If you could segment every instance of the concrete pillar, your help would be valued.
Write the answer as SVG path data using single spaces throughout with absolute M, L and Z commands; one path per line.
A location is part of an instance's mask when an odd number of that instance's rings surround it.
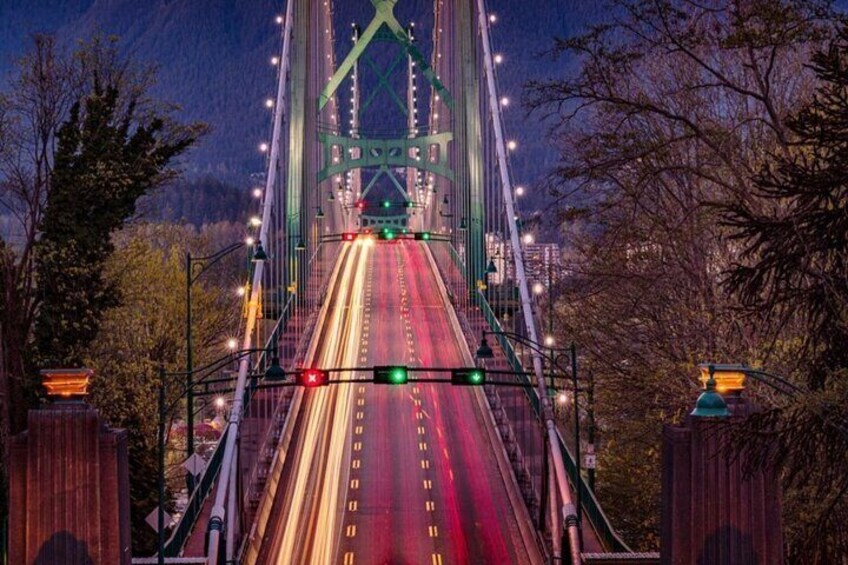
M 731 415 L 727 419 L 689 416 L 682 426 L 665 425 L 663 432 L 662 478 L 661 559 L 662 565 L 766 565 L 783 563 L 783 545 L 779 486 L 774 469 L 764 469 L 750 475 L 744 474 L 745 457 L 734 457 L 723 450 L 724 445 L 719 432 L 721 426 L 737 424 L 751 409 L 742 397 L 726 398 Z
M 129 565 L 131 561 L 127 436 L 126 431 L 107 429 L 96 410 L 82 401 L 91 370 L 45 371 L 45 384 L 53 400 L 52 404 L 29 412 L 27 430 L 14 438 L 11 447 L 10 482 L 10 563 L 41 565 L 60 563 L 67 565 Z

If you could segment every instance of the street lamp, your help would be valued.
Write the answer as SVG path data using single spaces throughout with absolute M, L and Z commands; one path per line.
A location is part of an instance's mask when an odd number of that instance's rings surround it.
M 564 375 L 569 372 L 560 365 L 561 357 L 569 357 L 571 361 L 571 371 L 573 389 L 574 407 L 575 466 L 576 470 L 575 486 L 576 496 L 576 511 L 581 547 L 583 538 L 582 531 L 582 498 L 580 484 L 581 473 L 580 432 L 580 427 L 577 398 L 579 389 L 578 385 L 576 347 L 573 341 L 569 348 L 556 348 L 540 344 L 522 335 L 506 331 L 489 331 L 483 330 L 480 344 L 474 356 L 479 359 L 490 359 L 494 358 L 494 353 L 486 338 L 487 335 L 502 335 L 526 346 L 548 360 L 552 367 L 557 367 Z
M 172 411 L 183 397 L 192 398 L 196 395 L 193 390 L 195 386 L 204 384 L 203 380 L 224 367 L 233 359 L 237 359 L 255 353 L 266 352 L 270 350 L 254 348 L 245 350 L 235 351 L 189 373 L 188 371 L 167 373 L 163 365 L 159 365 L 158 420 L 158 513 L 157 519 L 158 533 L 158 565 L 164 565 L 165 526 L 164 522 L 165 490 L 165 436 L 166 414 Z M 185 387 L 170 405 L 166 405 L 166 379 L 170 377 L 182 377 L 186 376 L 186 383 Z M 265 378 L 269 380 L 281 380 L 280 373 L 285 377 L 285 373 L 280 366 L 275 348 L 272 352 L 272 363 L 265 372 Z M 195 374 L 202 374 L 198 380 L 192 380 Z M 189 416 L 193 421 L 193 407 L 189 412 Z
M 194 425 L 192 382 L 193 368 L 192 317 L 192 288 L 194 283 L 211 267 L 233 252 L 245 246 L 253 250 L 251 257 L 252 262 L 264 261 L 268 259 L 267 255 L 259 241 L 254 242 L 251 237 L 243 242 L 234 243 L 209 256 L 193 257 L 190 251 L 186 253 L 186 367 L 185 374 L 187 395 L 186 399 L 187 411 L 187 426 L 186 449 L 188 458 L 194 453 Z M 194 484 L 193 476 L 189 473 L 187 479 L 189 493 L 193 492 Z

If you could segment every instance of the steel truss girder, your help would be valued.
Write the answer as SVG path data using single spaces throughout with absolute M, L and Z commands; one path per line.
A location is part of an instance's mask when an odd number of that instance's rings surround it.
M 418 65 L 422 73 L 440 96 L 448 107 L 453 108 L 453 99 L 450 93 L 418 50 L 413 44 L 409 37 L 394 15 L 393 10 L 397 0 L 372 0 L 375 10 L 375 16 L 363 32 L 350 52 L 337 69 L 321 93 L 318 100 L 318 110 L 322 110 L 331 99 L 341 85 L 345 77 L 349 74 L 372 40 L 386 41 L 392 36 Z M 387 27 L 388 33 L 383 29 Z
M 325 165 L 318 173 L 318 183 L 350 170 L 374 167 L 410 167 L 428 171 L 452 181 L 454 180 L 454 174 L 447 164 L 448 160 L 448 143 L 453 140 L 453 133 L 449 132 L 408 138 L 385 139 L 356 138 L 323 133 L 318 134 L 323 148 Z M 334 163 L 332 151 L 335 145 L 342 148 L 338 163 Z M 418 148 L 422 157 L 420 161 L 410 156 L 410 149 Z M 359 149 L 360 158 L 351 158 L 352 149 Z M 438 146 L 438 152 L 432 155 L 430 150 L 431 146 Z

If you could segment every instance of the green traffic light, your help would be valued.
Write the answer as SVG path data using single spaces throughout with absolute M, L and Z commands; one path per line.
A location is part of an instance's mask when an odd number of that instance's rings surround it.
M 391 204 L 388 200 L 384 200 L 386 201 L 383 201 L 382 205 L 384 208 L 388 208 L 392 205 Z
M 373 379 L 376 384 L 384 384 L 397 385 L 406 384 L 408 381 L 408 372 L 406 366 L 380 366 L 378 367 L 374 367 L 373 374 Z
M 473 371 L 469 376 L 470 381 L 475 384 L 479 384 L 483 382 L 483 377 L 482 373 L 478 371 Z

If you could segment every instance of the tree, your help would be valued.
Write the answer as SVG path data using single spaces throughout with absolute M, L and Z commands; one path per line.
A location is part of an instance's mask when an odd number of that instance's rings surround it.
M 104 309 L 115 305 L 119 299 L 105 283 L 102 268 L 113 249 L 110 236 L 134 214 L 137 200 L 174 172 L 169 168 L 170 162 L 194 143 L 199 133 L 199 127 L 166 127 L 163 116 L 145 117 L 136 114 L 142 92 L 130 92 L 128 100 L 122 101 L 120 78 L 111 78 L 108 84 L 102 85 L 99 73 L 95 72 L 93 91 L 84 99 L 84 104 L 76 103 L 71 109 L 69 118 L 59 130 L 51 187 L 40 226 L 41 237 L 36 247 L 37 299 L 40 307 L 34 333 L 40 364 L 77 365 L 98 331 L 98 323 Z
M 757 204 L 741 200 L 728 204 L 725 223 L 733 229 L 733 238 L 741 247 L 740 260 L 731 266 L 728 283 L 739 295 L 745 308 L 777 321 L 791 320 L 803 330 L 798 334 L 797 363 L 788 366 L 794 376 L 805 382 L 811 392 L 755 417 L 743 431 L 745 436 L 768 437 L 769 451 L 761 448 L 762 443 L 752 446 L 759 462 L 776 462 L 784 469 L 788 485 L 803 496 L 789 499 L 789 504 L 804 509 L 789 547 L 791 559 L 812 563 L 836 563 L 848 553 L 848 345 L 848 154 L 848 26 L 828 48 L 814 55 L 811 66 L 820 81 L 814 99 L 785 123 L 796 140 L 790 152 L 773 155 L 756 180 Z M 828 462 L 824 465 L 812 465 L 813 461 Z
M 86 352 L 84 362 L 95 370 L 90 400 L 112 426 L 125 428 L 129 435 L 132 538 L 134 555 L 154 552 L 156 535 L 144 520 L 158 505 L 157 411 L 158 365 L 164 363 L 168 371 L 182 370 L 185 353 L 185 275 L 183 258 L 187 248 L 202 249 L 207 233 L 197 233 L 190 227 L 167 225 L 139 224 L 130 226 L 115 237 L 117 251 L 109 256 L 104 265 L 104 281 L 122 297 L 121 304 L 104 310 L 97 335 Z M 226 286 L 204 286 L 197 283 L 193 297 L 194 312 L 195 354 L 199 365 L 221 356 L 226 338 L 237 331 L 240 312 Z M 179 406 L 180 381 L 170 383 L 168 404 Z M 185 455 L 174 453 L 173 461 L 180 477 L 179 466 Z M 217 274 L 225 281 L 233 276 L 226 267 Z M 177 410 L 169 415 L 169 423 L 184 412 Z M 205 231 L 214 232 L 216 225 Z
M 99 306 L 109 294 L 94 271 L 110 249 L 109 236 L 132 212 L 132 199 L 167 177 L 169 160 L 187 147 L 201 131 L 198 126 L 182 127 L 170 119 L 170 110 L 148 98 L 153 76 L 152 68 L 139 66 L 118 54 L 116 39 L 97 38 L 82 44 L 72 53 L 61 50 L 51 36 L 37 35 L 28 54 L 22 58 L 8 92 L 0 94 L 0 206 L 4 231 L 0 243 L 0 383 L 3 453 L 0 481 L 5 484 L 5 465 L 8 458 L 8 435 L 24 430 L 27 410 L 34 404 L 38 388 L 34 386 L 34 327 L 40 314 L 46 316 L 39 322 L 41 350 L 47 357 L 54 345 L 63 362 L 81 358 L 81 346 L 93 333 L 78 323 L 96 323 Z M 115 212 L 98 218 L 84 215 L 101 211 L 89 197 L 115 203 Z M 71 271 L 85 278 L 76 284 L 60 278 Z M 86 299 L 89 312 L 79 312 L 70 301 Z M 76 293 L 64 301 L 58 293 L 66 291 Z M 0 511 L 5 511 L 5 496 L 0 497 Z M 92 289 L 81 289 L 80 284 L 91 283 Z
M 614 521 L 637 548 L 654 548 L 658 537 L 660 475 L 658 457 L 662 423 L 679 421 L 691 408 L 697 393 L 694 366 L 701 361 L 766 360 L 780 364 L 782 349 L 770 347 L 782 328 L 750 313 L 740 317 L 739 302 L 721 286 L 721 273 L 733 263 L 739 250 L 728 242 L 717 203 L 752 200 L 753 180 L 769 152 L 778 155 L 788 152 L 793 138 L 784 121 L 812 92 L 816 76 L 804 66 L 809 54 L 833 34 L 835 18 L 828 2 L 768 1 L 691 2 L 687 0 L 614 0 L 609 21 L 578 37 L 557 42 L 557 50 L 574 56 L 580 65 L 574 76 L 530 84 L 530 107 L 553 120 L 553 136 L 561 151 L 561 164 L 551 177 L 551 187 L 559 201 L 571 275 L 555 311 L 562 338 L 577 340 L 595 372 L 596 409 L 601 445 L 598 464 L 599 497 Z M 654 501 L 637 507 L 620 502 L 635 499 Z

